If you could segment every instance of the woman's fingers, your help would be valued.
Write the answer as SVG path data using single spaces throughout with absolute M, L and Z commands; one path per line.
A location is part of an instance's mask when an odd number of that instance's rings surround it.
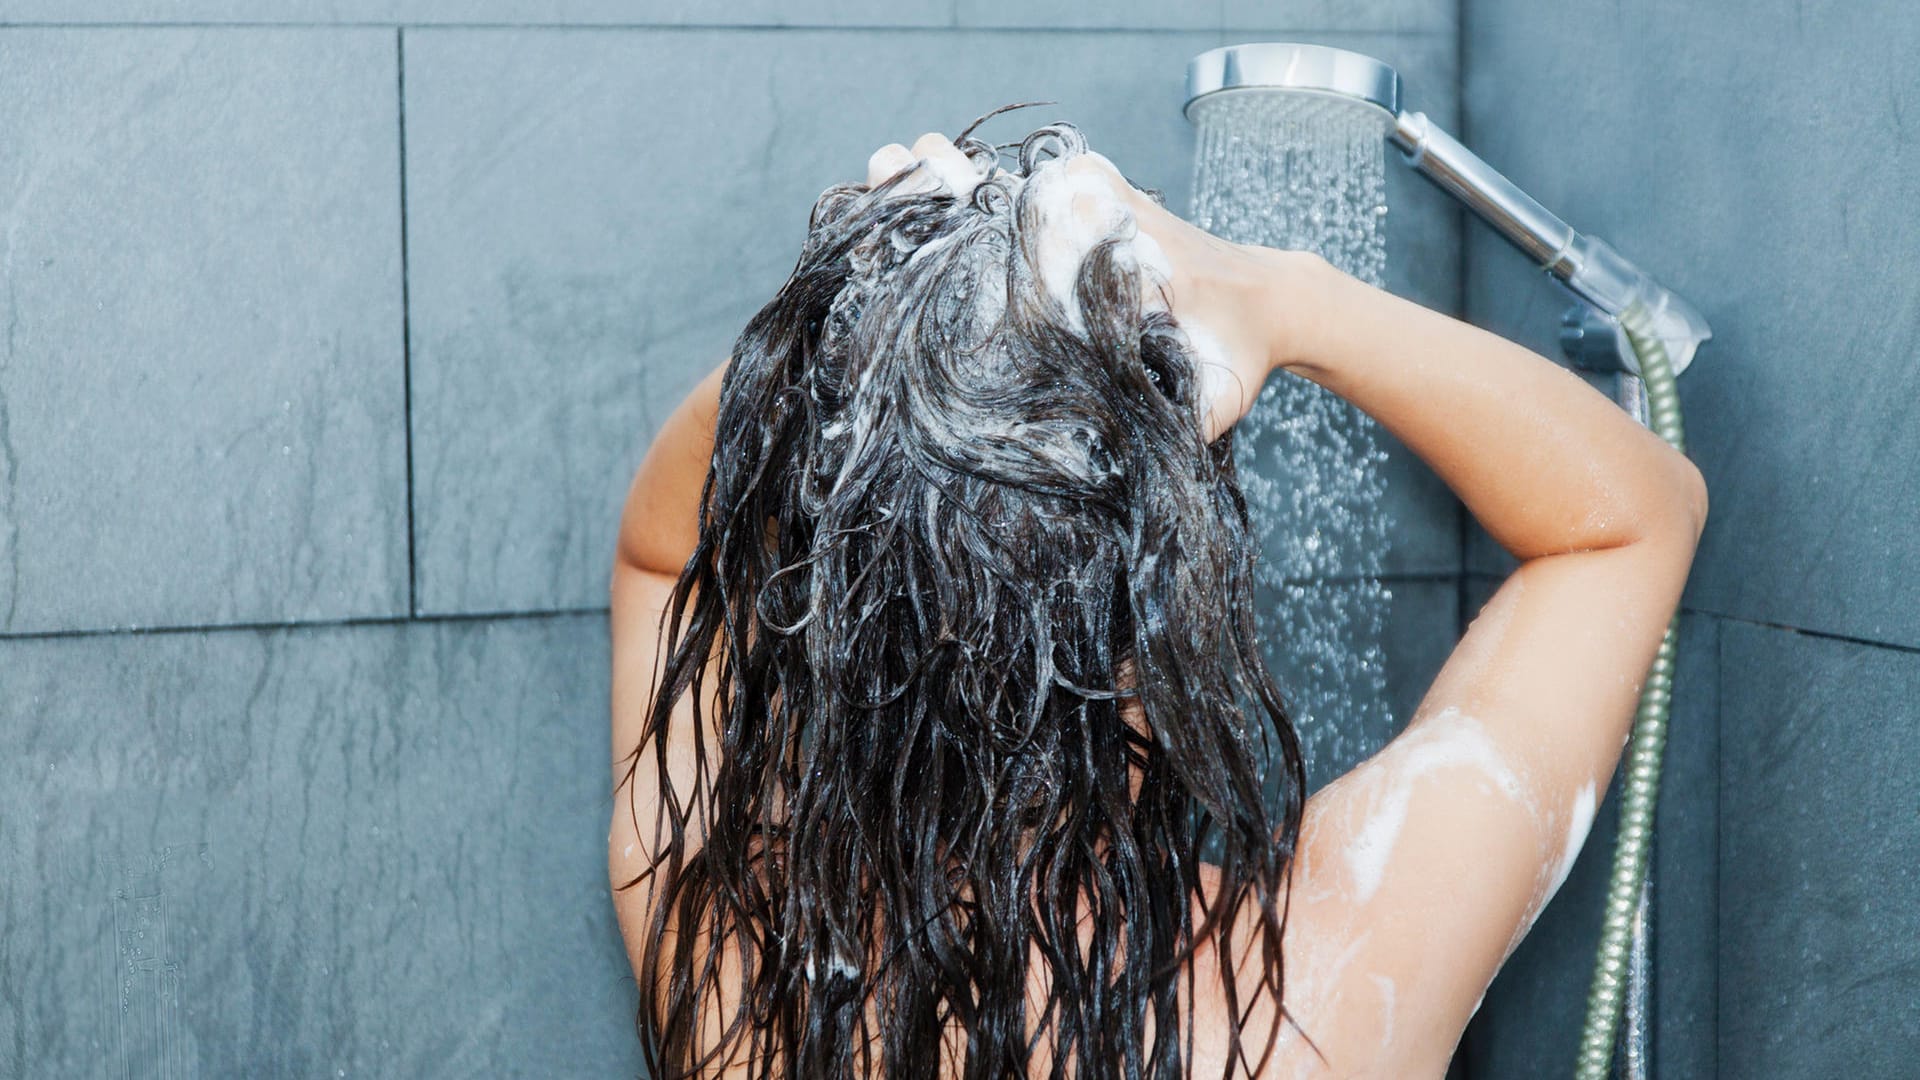
M 969 196 L 982 179 L 982 175 L 969 158 L 947 137 L 938 133 L 926 133 L 915 143 L 915 153 L 925 160 L 928 167 L 954 195 L 963 199 Z
M 869 188 L 877 187 L 903 170 L 918 165 L 917 169 L 892 190 L 896 194 L 909 194 L 944 189 L 960 198 L 968 196 L 983 177 L 972 161 L 941 133 L 927 133 L 918 138 L 911 149 L 897 143 L 887 144 L 869 158 L 867 184 Z
M 906 147 L 898 143 L 891 143 L 876 150 L 869 160 L 867 172 L 867 184 L 869 188 L 875 187 L 904 168 L 913 165 L 915 155 Z

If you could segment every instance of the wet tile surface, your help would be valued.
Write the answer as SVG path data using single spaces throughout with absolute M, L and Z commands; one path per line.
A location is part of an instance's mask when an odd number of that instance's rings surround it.
M 9 5 L 8 21 L 92 24 L 167 23 L 485 25 L 523 25 L 592 28 L 625 26 L 720 25 L 784 26 L 789 25 L 944 26 L 953 22 L 953 0 L 915 0 L 909 4 L 876 0 L 805 0 L 648 0 L 643 4 L 612 0 L 292 0 L 267 6 L 258 0 L 112 0 L 80 6 L 57 0 L 19 0 Z
M 1328 43 L 1326 31 L 1436 32 L 1451 35 L 1458 23 L 1458 5 L 1431 0 L 1361 0 L 1347 3 L 1340 0 L 1308 0 L 1280 5 L 1254 0 L 1221 0 L 1224 25 L 1230 28 L 1268 27 L 1301 32 L 1301 37 L 1284 39 Z M 1425 95 L 1436 90 L 1421 90 L 1421 101 L 1435 100 Z
M 1719 938 L 1721 793 L 1720 765 L 1722 716 L 1734 715 L 1725 711 L 1719 641 L 1727 622 L 1710 616 L 1684 615 L 1675 675 L 1676 685 L 1656 811 L 1653 873 L 1655 931 L 1652 1042 L 1653 1067 L 1664 1076 L 1714 1076 L 1718 1054 L 1716 1026 L 1719 1004 L 1718 956 L 1722 946 Z
M 1721 695 L 1727 721 L 1721 739 L 1718 1051 L 1723 1075 L 1896 1076 L 1907 1072 L 1920 1040 L 1920 886 L 1920 776 L 1911 765 L 1920 749 L 1914 702 L 1920 699 L 1920 654 L 1814 637 L 1778 629 L 1731 623 L 1723 630 Z
M 0 772 L 0 1074 L 11 1076 L 636 1075 L 632 984 L 613 921 L 606 876 L 607 770 L 604 619 L 581 616 L 483 622 L 124 635 L 0 643 L 8 691 L 0 699 L 0 734 L 13 749 Z
M 0 176 L 7 314 L 4 358 L 0 358 L 0 633 L 360 617 L 404 611 L 407 591 L 406 493 L 395 35 L 377 31 L 170 30 L 102 31 L 0 29 L 0 140 L 13 164 Z
M 1133 29 L 1231 29 L 1276 32 L 1426 31 L 1451 33 L 1456 21 L 1456 6 L 1436 0 L 1370 0 L 1345 5 L 1326 0 L 1275 6 L 1248 0 L 1210 0 L 1200 3 L 1129 0 L 1092 8 L 1059 0 L 1022 4 L 999 0 L 916 0 L 912 3 L 848 0 L 651 0 L 640 4 L 606 0 L 292 0 L 266 9 L 256 0 L 109 0 L 80 7 L 57 0 L 18 0 L 9 6 L 9 21 L 32 23 L 253 23 L 582 26 L 692 25 L 919 27 L 959 26 Z
M 1061 0 L 1021 3 L 1016 0 L 958 0 L 953 12 L 959 25 L 1060 27 L 1225 29 L 1233 42 L 1267 40 L 1321 40 L 1329 32 L 1409 32 L 1452 33 L 1457 17 L 1457 5 L 1436 0 L 1368 0 L 1356 3 L 1316 0 L 1278 5 L 1251 0 L 1226 0 L 1189 4 L 1136 0 L 1093 7 Z

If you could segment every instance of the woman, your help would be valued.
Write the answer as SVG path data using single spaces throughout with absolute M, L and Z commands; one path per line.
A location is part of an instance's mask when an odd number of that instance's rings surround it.
M 1185 223 L 1133 186 L 1064 124 L 1024 139 L 1015 170 L 969 131 L 881 149 L 866 180 L 822 195 L 795 273 L 662 428 L 633 482 L 612 581 L 614 783 L 610 870 L 621 927 L 641 989 L 640 1031 L 653 1076 L 1440 1076 L 1490 980 L 1563 879 L 1622 751 L 1641 684 L 1685 583 L 1708 503 L 1700 472 L 1573 374 L 1521 347 L 1354 280 L 1312 255 L 1227 243 Z M 1310 800 L 1283 696 L 1261 662 L 1249 609 L 1255 553 L 1233 472 L 1232 428 L 1274 368 L 1315 381 L 1369 413 L 1430 465 L 1520 564 L 1475 619 L 1400 736 Z M 1262 761 L 1281 767 L 1279 806 L 1262 801 Z

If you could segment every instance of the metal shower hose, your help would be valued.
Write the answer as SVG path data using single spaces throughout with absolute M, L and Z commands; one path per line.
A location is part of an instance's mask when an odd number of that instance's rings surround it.
M 1614 1054 L 1636 925 L 1645 928 L 1648 862 L 1668 724 L 1680 615 L 1675 610 L 1644 682 L 1626 754 L 1624 789 L 1603 920 L 1575 1074 L 1576 1080 L 1605 1080 Z M 1677 450 L 1685 452 L 1685 433 L 1676 382 L 1667 353 L 1642 305 L 1636 302 L 1617 316 L 1638 359 L 1648 405 L 1648 427 Z M 1634 1060 L 1635 1072 L 1645 1069 L 1645 1060 Z

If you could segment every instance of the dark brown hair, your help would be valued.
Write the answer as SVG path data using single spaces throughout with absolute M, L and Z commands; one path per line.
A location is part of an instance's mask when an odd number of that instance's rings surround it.
M 896 191 L 911 169 L 879 186 L 839 185 L 820 196 L 794 272 L 738 338 L 723 388 L 697 543 L 664 619 L 661 688 L 628 767 L 660 770 L 653 866 L 622 888 L 651 879 L 655 917 L 644 955 L 639 1028 L 655 1080 L 705 1074 L 745 1057 L 755 1076 L 1021 1077 L 1049 1031 L 1054 1077 L 1181 1077 L 1191 1057 L 1192 950 L 1215 942 L 1238 1053 L 1254 1068 L 1272 1051 L 1242 1049 L 1230 931 L 1245 903 L 1257 904 L 1259 990 L 1279 1000 L 1286 878 L 1300 824 L 1305 782 L 1297 736 L 1257 645 L 1252 606 L 1256 547 L 1234 471 L 1231 434 L 1205 441 L 1192 353 L 1173 317 L 1142 305 L 1142 274 L 1117 235 L 1094 247 L 1078 269 L 1073 316 L 1036 279 L 1037 212 L 1022 181 L 1086 148 L 1072 124 L 1046 125 L 1017 143 L 1019 174 L 1001 171 L 999 149 L 964 132 L 956 143 L 987 177 L 970 196 Z M 700 782 L 676 791 L 665 767 L 670 708 L 688 693 L 705 714 L 694 725 Z M 722 989 L 718 942 L 736 948 L 743 966 L 717 1041 L 706 1028 Z M 1029 1016 L 1030 949 L 1052 972 L 1043 1012 Z M 1219 867 L 1218 895 L 1201 890 L 1202 856 Z M 1281 769 L 1277 808 L 1263 798 L 1264 773 Z M 705 664 L 718 656 L 718 685 L 703 685 Z M 1089 921 L 1092 949 L 1082 952 L 1076 927 Z

